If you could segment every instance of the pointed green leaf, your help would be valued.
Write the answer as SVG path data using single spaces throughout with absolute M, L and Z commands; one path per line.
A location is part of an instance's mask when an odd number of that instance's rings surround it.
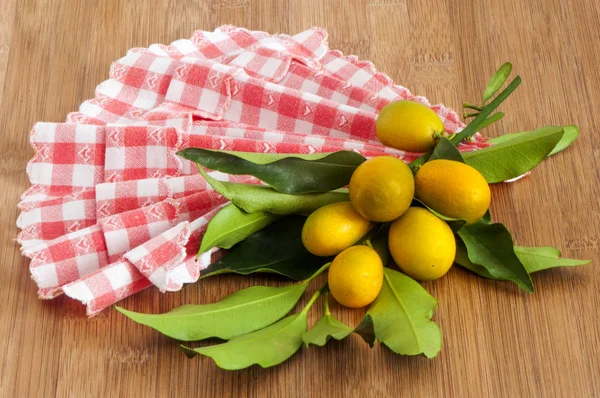
M 225 343 L 192 349 L 184 346 L 180 346 L 189 359 L 199 354 L 211 357 L 220 368 L 231 370 L 243 369 L 257 364 L 264 368 L 274 366 L 283 362 L 293 355 L 302 345 L 302 336 L 307 328 L 306 313 L 302 313 L 289 316 L 266 328 L 246 335 L 236 337 Z
M 145 314 L 128 311 L 119 307 L 115 308 L 120 312 L 136 322 L 153 328 L 162 333 L 175 339 L 186 341 L 194 341 L 214 337 L 227 339 L 260 329 L 282 318 L 295 306 L 307 287 L 307 282 L 283 287 L 274 287 L 256 286 L 241 290 L 226 297 L 220 301 L 212 304 L 198 305 L 184 305 L 164 314 Z
M 524 265 L 528 272 L 531 273 L 557 267 L 574 266 L 589 264 L 590 260 L 581 260 L 566 258 L 561 258 L 561 253 L 557 248 L 551 247 L 529 247 L 515 246 L 515 252 Z
M 503 118 L 505 116 L 503 112 L 498 112 L 490 116 L 481 123 L 480 123 L 479 127 L 479 131 L 480 131 L 487 127 Z
M 559 152 L 564 150 L 570 146 L 576 139 L 579 135 L 580 131 L 577 125 L 575 125 L 563 126 L 563 136 L 556 146 L 548 156 L 551 156 Z
M 496 183 L 515 178 L 531 170 L 551 153 L 563 136 L 563 128 L 558 127 L 554 128 L 544 128 L 522 135 L 517 135 L 486 148 L 462 154 L 465 162 L 479 171 L 485 178 L 488 183 Z
M 442 137 L 438 142 L 434 148 L 430 157 L 429 157 L 428 161 L 439 159 L 443 159 L 452 160 L 464 163 L 463 157 L 460 152 L 452 142 L 448 138 Z
M 321 153 L 309 155 L 285 154 L 261 154 L 242 152 L 219 151 L 197 148 L 188 148 L 177 153 L 182 157 L 208 168 L 230 174 L 241 175 L 252 175 L 267 183 L 277 191 L 290 194 L 321 192 L 326 192 L 348 185 L 351 176 L 356 167 L 366 160 L 362 155 L 352 151 L 340 151 L 332 153 Z
M 203 253 L 214 247 L 218 247 L 228 249 L 247 238 L 249 236 L 277 220 L 281 216 L 270 213 L 262 212 L 248 213 L 240 209 L 233 204 L 229 204 L 222 209 L 211 219 L 203 236 L 199 253 Z
M 429 358 L 435 357 L 441 349 L 441 332 L 437 324 L 430 320 L 438 301 L 428 293 L 419 283 L 407 276 L 391 269 L 384 268 L 384 281 L 382 289 L 379 295 L 366 313 L 371 317 L 376 338 L 396 353 L 406 355 L 416 355 L 423 354 Z
M 354 330 L 354 333 L 358 334 L 372 349 L 377 341 L 375 334 L 374 326 L 372 317 L 367 313 L 363 318 L 359 324 Z
M 535 132 L 541 131 L 556 132 L 562 129 L 563 135 L 552 151 L 547 156 L 551 156 L 569 147 L 576 139 L 580 133 L 579 129 L 575 124 L 561 127 L 551 126 L 544 127 L 534 131 Z M 495 145 L 510 141 L 514 142 L 520 137 L 526 136 L 533 132 L 520 132 L 516 133 L 507 134 L 488 140 L 488 142 Z
M 323 265 L 324 259 L 308 252 L 302 243 L 301 234 L 305 218 L 297 216 L 289 216 L 272 224 L 257 232 L 238 244 L 221 260 L 212 264 L 201 273 L 202 278 L 218 274 L 233 272 L 245 275 L 258 272 L 279 274 L 295 280 L 303 280 L 310 277 Z
M 286 194 L 278 192 L 269 187 L 251 184 L 243 184 L 220 181 L 211 177 L 202 170 L 200 170 L 201 173 L 212 187 L 223 196 L 230 200 L 238 207 L 249 213 L 266 212 L 282 215 L 297 214 L 308 215 L 317 209 L 327 204 L 343 201 L 349 201 L 349 197 L 347 189 L 342 189 L 325 193 L 294 195 Z
M 437 217 L 446 222 L 453 231 L 455 232 L 459 230 L 466 224 L 466 220 L 462 219 L 457 219 L 445 216 L 429 207 L 420 200 L 415 198 L 414 197 L 412 204 L 413 206 L 417 206 L 422 207 L 428 210 Z
M 493 221 L 492 222 L 492 218 L 489 208 L 484 215 L 481 220 L 485 223 L 487 224 L 491 224 Z
M 482 102 L 484 103 L 488 100 L 503 86 L 511 72 L 512 68 L 512 63 L 506 62 L 497 70 L 488 83 L 484 91 L 482 98 Z
M 302 335 L 302 339 L 307 348 L 311 344 L 323 346 L 332 338 L 339 340 L 343 339 L 353 332 L 353 328 L 334 318 L 329 314 L 325 314 L 311 329 Z
M 476 274 L 482 277 L 490 279 L 497 279 L 490 274 L 484 266 L 472 263 L 468 256 L 467 250 L 464 243 L 460 239 L 456 239 L 456 249 L 455 258 L 454 262 Z
M 455 144 L 473 135 L 480 130 L 480 127 L 498 106 L 511 95 L 521 83 L 522 79 L 518 75 L 505 89 L 488 104 L 484 106 L 482 111 L 459 133 L 451 139 L 451 142 Z
M 467 225 L 460 229 L 457 233 L 464 243 L 468 253 L 468 258 L 472 263 L 483 266 L 495 279 L 510 280 L 516 283 L 524 290 L 533 294 L 534 288 L 530 276 L 522 263 L 515 253 L 512 236 L 506 227 L 501 223 L 487 224 L 481 220 L 473 224 Z

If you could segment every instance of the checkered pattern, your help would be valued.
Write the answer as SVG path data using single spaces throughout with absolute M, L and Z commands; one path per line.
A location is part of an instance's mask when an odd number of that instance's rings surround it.
M 137 248 L 125 254 L 121 259 L 78 280 L 63 286 L 63 290 L 65 294 L 84 303 L 87 307 L 87 315 L 92 316 L 122 299 L 149 287 L 154 283 L 162 291 L 173 291 L 181 289 L 183 284 L 197 281 L 200 275 L 200 271 L 204 269 L 211 263 L 212 257 L 219 249 L 214 249 L 204 253 L 196 260 L 196 253 L 202 236 L 210 219 L 219 211 L 220 207 L 190 223 L 184 222 L 144 244 L 143 247 Z
M 61 124 L 47 123 L 37 123 L 31 133 L 30 142 L 35 151 L 35 155 L 28 164 L 27 170 L 33 190 L 39 189 L 33 187 L 42 186 L 46 188 L 44 192 L 46 196 L 59 197 L 90 188 L 103 181 L 104 168 L 105 138 L 103 131 L 95 126 L 80 125 L 65 123 Z M 30 190 L 24 195 L 30 195 Z
M 61 236 L 55 240 L 45 241 L 34 247 L 23 250 L 23 254 L 31 259 L 29 268 L 33 278 L 39 288 L 38 292 L 39 298 L 53 298 L 61 293 L 61 286 L 76 280 L 109 264 L 107 251 L 103 233 L 99 224 Z
M 177 129 L 170 127 L 144 126 L 134 127 L 106 126 L 106 162 L 104 170 L 104 181 L 111 182 L 156 178 L 175 175 L 179 173 L 180 162 L 176 154 L 172 151 L 178 147 L 178 138 Z
M 29 202 L 22 202 L 19 206 L 21 212 L 17 220 L 17 227 L 21 229 L 18 239 L 23 248 L 33 247 L 45 241 L 52 240 L 71 232 L 94 225 L 96 221 L 96 189 L 92 188 L 61 197 Z
M 179 208 L 177 203 L 166 199 L 165 201 L 140 209 L 131 210 L 125 213 L 119 214 L 102 219 L 99 223 L 103 231 L 105 241 L 110 262 L 115 261 L 124 253 L 143 243 L 174 226 L 179 217 Z
M 273 130 L 289 131 L 314 135 L 343 137 L 377 142 L 375 131 L 376 114 L 333 102 L 309 93 L 305 93 L 251 77 L 235 69 L 208 61 L 183 58 L 180 66 L 176 69 L 165 100 L 181 106 L 189 107 L 192 115 L 204 118 L 229 121 L 251 125 Z
M 62 286 L 84 277 L 118 260 L 126 253 L 147 242 L 183 222 L 201 219 L 228 201 L 213 190 L 205 190 L 176 200 L 170 199 L 139 209 L 131 210 L 102 219 L 98 224 L 62 236 L 54 240 L 44 241 L 36 246 L 22 250 L 23 254 L 31 258 L 30 269 L 34 280 L 38 283 L 40 298 L 52 298 L 59 294 Z
M 79 111 L 68 115 L 66 123 L 37 123 L 31 134 L 31 144 L 36 153 L 26 168 L 32 185 L 23 195 L 17 224 L 21 230 L 18 238 L 23 254 L 31 258 L 30 268 L 41 298 L 51 298 L 63 292 L 87 304 L 89 316 L 153 284 L 163 291 L 173 291 L 198 279 L 200 270 L 210 264 L 212 252 L 204 253 L 196 263 L 195 256 L 208 221 L 228 201 L 206 185 L 193 163 L 178 157 L 175 152 L 188 147 L 270 153 L 300 153 L 331 152 L 344 149 L 357 151 L 368 157 L 389 154 L 408 162 L 420 155 L 386 148 L 377 141 L 375 133 L 376 112 L 392 100 L 409 99 L 429 105 L 441 118 L 448 133 L 460 131 L 464 126 L 455 112 L 441 105 L 432 105 L 423 97 L 415 96 L 375 69 L 371 63 L 328 49 L 326 32 L 313 28 L 294 36 L 269 34 L 224 25 L 213 32 L 196 32 L 190 40 L 178 40 L 168 46 L 160 45 L 133 49 L 111 66 L 109 79 L 98 86 L 94 98 L 81 104 Z M 483 138 L 478 135 L 460 146 L 460 151 L 471 151 L 487 146 Z M 246 176 L 228 176 L 213 171 L 215 178 L 244 183 L 259 183 L 257 179 Z
M 88 316 L 94 316 L 104 309 L 129 296 L 147 288 L 153 285 L 146 277 L 144 277 L 128 260 L 124 259 L 98 270 L 78 280 L 63 286 L 62 289 L 66 295 L 79 301 L 86 305 Z

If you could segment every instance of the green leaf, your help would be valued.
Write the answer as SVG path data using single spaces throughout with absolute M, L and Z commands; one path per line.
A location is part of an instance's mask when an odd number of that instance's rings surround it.
M 279 274 L 295 280 L 303 280 L 314 274 L 323 264 L 323 259 L 308 252 L 302 243 L 301 234 L 305 218 L 297 216 L 290 216 L 276 222 L 250 236 L 245 240 L 238 244 L 221 260 L 212 264 L 201 273 L 202 278 L 218 274 L 233 272 L 245 275 L 258 272 L 273 273 Z
M 464 243 L 460 239 L 456 239 L 456 249 L 455 258 L 454 262 L 476 274 L 482 277 L 490 279 L 496 279 L 488 272 L 486 268 L 480 265 L 472 263 L 468 256 L 467 250 Z
M 484 120 L 479 126 L 479 131 L 483 130 L 485 128 L 501 119 L 505 116 L 503 112 L 498 112 Z
M 358 334 L 372 349 L 377 341 L 377 337 L 376 336 L 372 317 L 367 312 L 357 327 L 354 329 L 354 333 Z
M 452 160 L 464 163 L 463 157 L 460 152 L 452 142 L 447 138 L 441 137 L 438 142 L 434 148 L 431 155 L 428 159 L 428 161 L 439 159 L 443 159 Z
M 492 224 L 487 224 L 481 220 L 473 224 L 467 225 L 460 229 L 457 233 L 464 243 L 468 253 L 468 258 L 472 263 L 483 266 L 495 279 L 510 280 L 516 283 L 524 290 L 533 294 L 534 288 L 530 276 L 522 263 L 515 253 L 513 242 L 511 235 L 507 228 L 502 224 L 498 223 Z
M 475 151 L 462 154 L 465 162 L 479 171 L 485 178 L 488 183 L 496 183 L 515 178 L 531 170 L 551 153 L 563 136 L 563 130 L 559 127 L 545 128 L 531 132 L 525 135 L 514 136 L 510 139 L 506 139 L 489 147 Z
M 240 209 L 233 204 L 229 204 L 218 212 L 209 223 L 203 237 L 199 253 L 203 253 L 214 247 L 218 247 L 228 249 L 247 238 L 249 236 L 277 220 L 281 216 L 265 212 L 248 213 Z
M 556 132 L 562 129 L 563 133 L 562 137 L 551 152 L 547 155 L 549 156 L 553 155 L 565 149 L 574 142 L 580 133 L 579 128 L 575 125 L 570 125 L 566 126 L 560 127 L 553 126 L 549 126 L 533 131 L 535 132 L 539 131 Z M 488 142 L 494 144 L 494 145 L 503 143 L 509 141 L 513 141 L 521 137 L 526 136 L 533 132 L 519 132 L 517 133 L 507 134 L 488 140 Z
M 116 306 L 117 310 L 136 322 L 153 328 L 165 335 L 182 341 L 194 341 L 214 337 L 227 339 L 260 329 L 282 318 L 294 307 L 308 286 L 308 282 L 282 287 L 274 287 L 256 286 L 241 290 L 226 297 L 220 301 L 212 304 L 198 305 L 184 305 L 164 314 L 145 314 L 129 311 Z
M 315 210 L 327 204 L 343 201 L 349 201 L 349 196 L 347 190 L 342 189 L 325 193 L 294 195 L 286 194 L 278 192 L 269 187 L 252 184 L 243 184 L 219 181 L 211 177 L 202 170 L 200 170 L 201 173 L 212 187 L 218 192 L 230 200 L 238 207 L 249 213 L 266 212 L 282 215 L 297 214 L 302 214 L 307 215 L 311 213 Z
M 515 252 L 524 265 L 528 272 L 531 273 L 557 267 L 574 266 L 589 264 L 590 260 L 582 260 L 566 258 L 561 258 L 561 253 L 556 247 L 529 247 L 515 246 Z
M 577 266 L 589 264 L 590 260 L 580 260 L 560 257 L 560 251 L 553 247 L 528 247 L 514 246 L 515 253 L 522 263 L 529 274 L 551 268 L 569 266 Z M 455 261 L 458 264 L 482 277 L 490 279 L 506 280 L 502 278 L 497 278 L 493 276 L 487 271 L 485 267 L 473 263 L 469 260 L 465 246 L 460 240 L 457 240 L 457 247 Z
M 189 359 L 199 354 L 211 357 L 220 368 L 231 370 L 243 369 L 257 364 L 264 368 L 274 366 L 283 362 L 293 355 L 303 345 L 302 336 L 307 328 L 307 321 L 306 312 L 291 315 L 264 329 L 245 335 L 236 337 L 225 343 L 192 349 L 184 346 L 180 346 Z
M 396 353 L 406 355 L 416 355 L 423 354 L 429 358 L 435 357 L 441 349 L 441 332 L 437 324 L 430 320 L 438 301 L 428 293 L 420 284 L 409 277 L 401 273 L 385 267 L 384 272 L 384 281 L 382 289 L 379 295 L 371 305 L 367 313 L 372 319 L 376 338 Z
M 553 150 L 549 155 L 549 157 L 559 152 L 564 150 L 570 146 L 576 139 L 579 135 L 580 131 L 577 125 L 575 125 L 563 126 L 563 136 Z
M 489 208 L 481 219 L 483 223 L 490 224 L 494 221 L 492 221 L 492 217 Z
M 488 100 L 503 86 L 511 72 L 512 68 L 512 63 L 506 62 L 497 70 L 488 83 L 484 91 L 482 98 L 482 102 L 484 103 Z
M 488 104 L 484 106 L 482 111 L 459 133 L 450 140 L 455 144 L 471 136 L 480 130 L 480 126 L 484 123 L 494 110 L 521 84 L 521 79 L 518 75 L 501 93 Z
M 455 232 L 461 229 L 466 223 L 466 219 L 457 219 L 446 216 L 440 213 L 429 207 L 420 200 L 413 197 L 413 206 L 417 206 L 422 207 L 428 210 L 437 217 L 446 222 L 452 230 Z
M 242 175 L 252 175 L 267 183 L 277 191 L 292 194 L 319 192 L 327 192 L 348 185 L 351 176 L 356 167 L 366 160 L 362 155 L 352 151 L 340 151 L 332 153 L 321 153 L 309 155 L 285 154 L 276 155 L 241 152 L 217 151 L 198 148 L 188 148 L 177 153 L 184 158 L 193 161 L 202 166 L 229 174 Z
M 389 248 L 388 241 L 389 235 L 390 223 L 385 223 L 379 230 L 376 235 L 371 241 L 371 246 L 377 253 L 381 259 L 384 267 L 391 261 L 391 254 Z
M 325 314 L 314 326 L 314 327 L 302 335 L 302 339 L 307 348 L 311 344 L 323 346 L 332 338 L 339 340 L 343 339 L 353 332 L 352 328 L 340 321 L 332 317 L 331 314 Z

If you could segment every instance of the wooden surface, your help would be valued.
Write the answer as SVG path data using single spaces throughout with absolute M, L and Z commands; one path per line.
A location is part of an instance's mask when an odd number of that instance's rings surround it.
M 0 178 L 0 270 L 0 397 L 73 396 L 266 396 L 449 396 L 464 397 L 571 396 L 600 396 L 600 280 L 599 274 L 600 252 L 600 131 L 600 12 L 597 0 L 560 1 L 500 0 L 467 1 L 377 0 L 312 0 L 114 1 L 55 1 L 0 0 Z M 483 280 L 456 267 L 442 280 L 424 285 L 440 302 L 434 318 L 443 330 L 444 347 L 438 358 L 400 357 L 381 347 L 370 350 L 357 336 L 319 348 L 306 349 L 281 366 L 265 370 L 257 367 L 237 372 L 220 371 L 208 358 L 189 360 L 178 350 L 178 343 L 129 321 L 111 309 L 88 321 L 81 305 L 63 297 L 50 301 L 38 301 L 33 281 L 15 243 L 18 196 L 29 186 L 24 167 L 32 154 L 27 135 L 35 121 L 61 121 L 84 100 L 93 96 L 94 86 L 107 78 L 110 62 L 123 56 L 127 49 L 189 37 L 195 29 L 211 30 L 224 23 L 273 32 L 296 33 L 314 25 L 327 28 L 331 47 L 369 59 L 398 82 L 436 102 L 443 102 L 461 112 L 462 101 L 477 101 L 489 75 L 504 61 L 510 60 L 525 82 L 503 106 L 508 117 L 485 133 L 490 135 L 532 129 L 546 125 L 579 124 L 582 134 L 572 148 L 549 159 L 526 180 L 493 186 L 493 215 L 507 225 L 520 245 L 556 245 L 567 256 L 592 259 L 590 266 L 549 271 L 534 276 L 537 292 L 531 296 L 508 284 Z M 279 283 L 271 278 L 214 277 L 183 289 L 180 293 L 161 294 L 153 288 L 120 303 L 126 308 L 146 312 L 163 312 L 184 303 L 206 303 L 252 283 Z M 363 311 L 346 312 L 333 308 L 342 320 L 356 326 Z

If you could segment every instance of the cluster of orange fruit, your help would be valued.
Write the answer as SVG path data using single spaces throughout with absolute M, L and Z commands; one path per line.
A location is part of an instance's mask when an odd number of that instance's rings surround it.
M 318 209 L 307 218 L 302 233 L 302 241 L 308 251 L 319 256 L 336 256 L 330 266 L 328 277 L 329 290 L 336 301 L 347 307 L 358 308 L 368 305 L 378 296 L 383 284 L 383 263 L 377 252 L 369 245 L 356 245 L 376 223 L 389 223 L 388 246 L 393 260 L 404 273 L 418 280 L 427 281 L 439 278 L 446 274 L 454 262 L 456 246 L 453 232 L 446 222 L 424 207 L 411 206 L 414 197 L 436 212 L 449 218 L 466 220 L 467 224 L 473 223 L 484 216 L 490 205 L 490 189 L 484 177 L 475 169 L 461 162 L 439 159 L 427 162 L 414 173 L 403 161 L 390 156 L 381 156 L 364 161 L 354 172 L 348 185 L 350 202 L 333 203 Z M 429 107 L 410 101 L 397 101 L 383 108 L 377 119 L 377 133 L 381 143 L 402 150 L 424 152 L 432 149 L 444 127 L 438 116 Z

